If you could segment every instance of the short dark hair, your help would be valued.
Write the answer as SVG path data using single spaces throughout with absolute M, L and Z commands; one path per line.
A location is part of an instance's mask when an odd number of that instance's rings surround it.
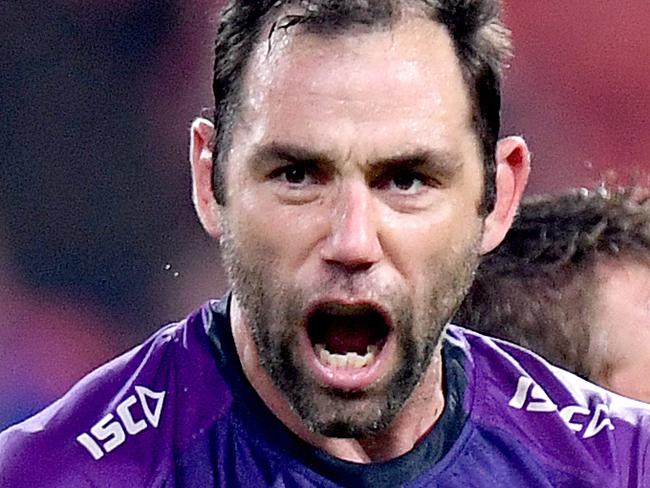
M 582 189 L 563 194 L 529 197 L 522 203 L 519 214 L 502 244 L 484 258 L 477 270 L 475 281 L 453 321 L 489 335 L 514 342 L 534 351 L 555 364 L 594 381 L 598 361 L 606 358 L 590 358 L 586 353 L 590 346 L 593 307 L 598 287 L 596 264 L 603 258 L 629 259 L 650 264 L 650 198 L 646 190 L 632 187 L 611 189 L 602 186 L 594 190 Z
M 495 197 L 495 154 L 500 128 L 501 90 L 501 68 L 510 51 L 510 34 L 500 20 L 500 0 L 234 0 L 230 0 L 221 15 L 215 47 L 213 90 L 215 101 L 215 127 L 213 183 L 216 199 L 221 204 L 225 203 L 223 168 L 231 146 L 233 125 L 239 106 L 245 70 L 265 25 L 271 25 L 271 32 L 281 24 L 285 27 L 299 24 L 309 31 L 324 34 L 338 34 L 356 26 L 371 28 L 390 28 L 400 17 L 405 8 L 414 6 L 426 13 L 429 18 L 444 25 L 452 38 L 473 105 L 473 123 L 481 142 L 484 162 L 484 192 L 481 210 L 483 215 L 493 208 Z

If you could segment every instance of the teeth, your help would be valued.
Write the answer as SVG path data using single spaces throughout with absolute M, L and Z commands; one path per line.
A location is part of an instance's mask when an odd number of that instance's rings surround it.
M 347 367 L 347 357 L 342 355 L 336 354 L 331 354 L 329 360 L 332 366 L 336 368 L 342 369 Z
M 326 365 L 341 369 L 358 369 L 369 366 L 374 363 L 378 350 L 377 346 L 368 346 L 366 354 L 362 356 L 354 352 L 350 352 L 345 354 L 340 354 L 330 353 L 323 344 L 316 344 L 315 349 L 316 353 L 322 363 Z
M 360 368 L 365 366 L 366 362 L 365 358 L 361 356 L 356 353 L 351 353 L 346 355 L 346 367 L 351 368 Z

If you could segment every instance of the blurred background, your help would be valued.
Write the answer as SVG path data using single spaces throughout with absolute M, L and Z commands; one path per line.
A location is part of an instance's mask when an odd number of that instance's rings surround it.
M 89 370 L 140 342 L 164 323 L 179 319 L 209 298 L 221 295 L 226 290 L 215 244 L 204 235 L 192 210 L 187 156 L 189 127 L 193 117 L 211 105 L 211 47 L 221 2 L 216 0 L 0 0 L 0 429 L 22 419 L 58 397 Z M 650 4 L 647 0 L 546 0 L 542 2 L 505 0 L 506 19 L 513 32 L 516 53 L 505 79 L 504 132 L 525 135 L 535 156 L 529 193 L 552 192 L 575 186 L 592 186 L 615 173 L 619 180 L 647 180 L 650 162 Z

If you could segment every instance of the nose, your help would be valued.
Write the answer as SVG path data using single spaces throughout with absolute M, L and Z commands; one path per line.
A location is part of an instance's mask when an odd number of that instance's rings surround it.
M 328 263 L 355 270 L 362 269 L 368 269 L 382 258 L 383 252 L 378 231 L 378 224 L 375 206 L 371 190 L 362 182 L 350 184 L 339 193 L 337 202 L 335 202 L 329 235 L 321 252 L 322 258 Z

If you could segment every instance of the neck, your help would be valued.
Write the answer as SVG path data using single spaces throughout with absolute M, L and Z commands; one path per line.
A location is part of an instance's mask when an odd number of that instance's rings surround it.
M 400 456 L 412 450 L 417 443 L 435 424 L 442 413 L 445 403 L 442 382 L 442 360 L 440 346 L 436 351 L 429 367 L 410 397 L 396 417 L 387 429 L 370 437 L 351 439 L 330 438 L 311 432 L 294 412 L 282 392 L 278 390 L 265 370 L 261 367 L 254 342 L 248 325 L 234 296 L 231 305 L 231 325 L 236 349 L 246 377 L 270 411 L 296 435 L 303 440 L 340 459 L 360 463 L 369 463 L 386 461 Z

